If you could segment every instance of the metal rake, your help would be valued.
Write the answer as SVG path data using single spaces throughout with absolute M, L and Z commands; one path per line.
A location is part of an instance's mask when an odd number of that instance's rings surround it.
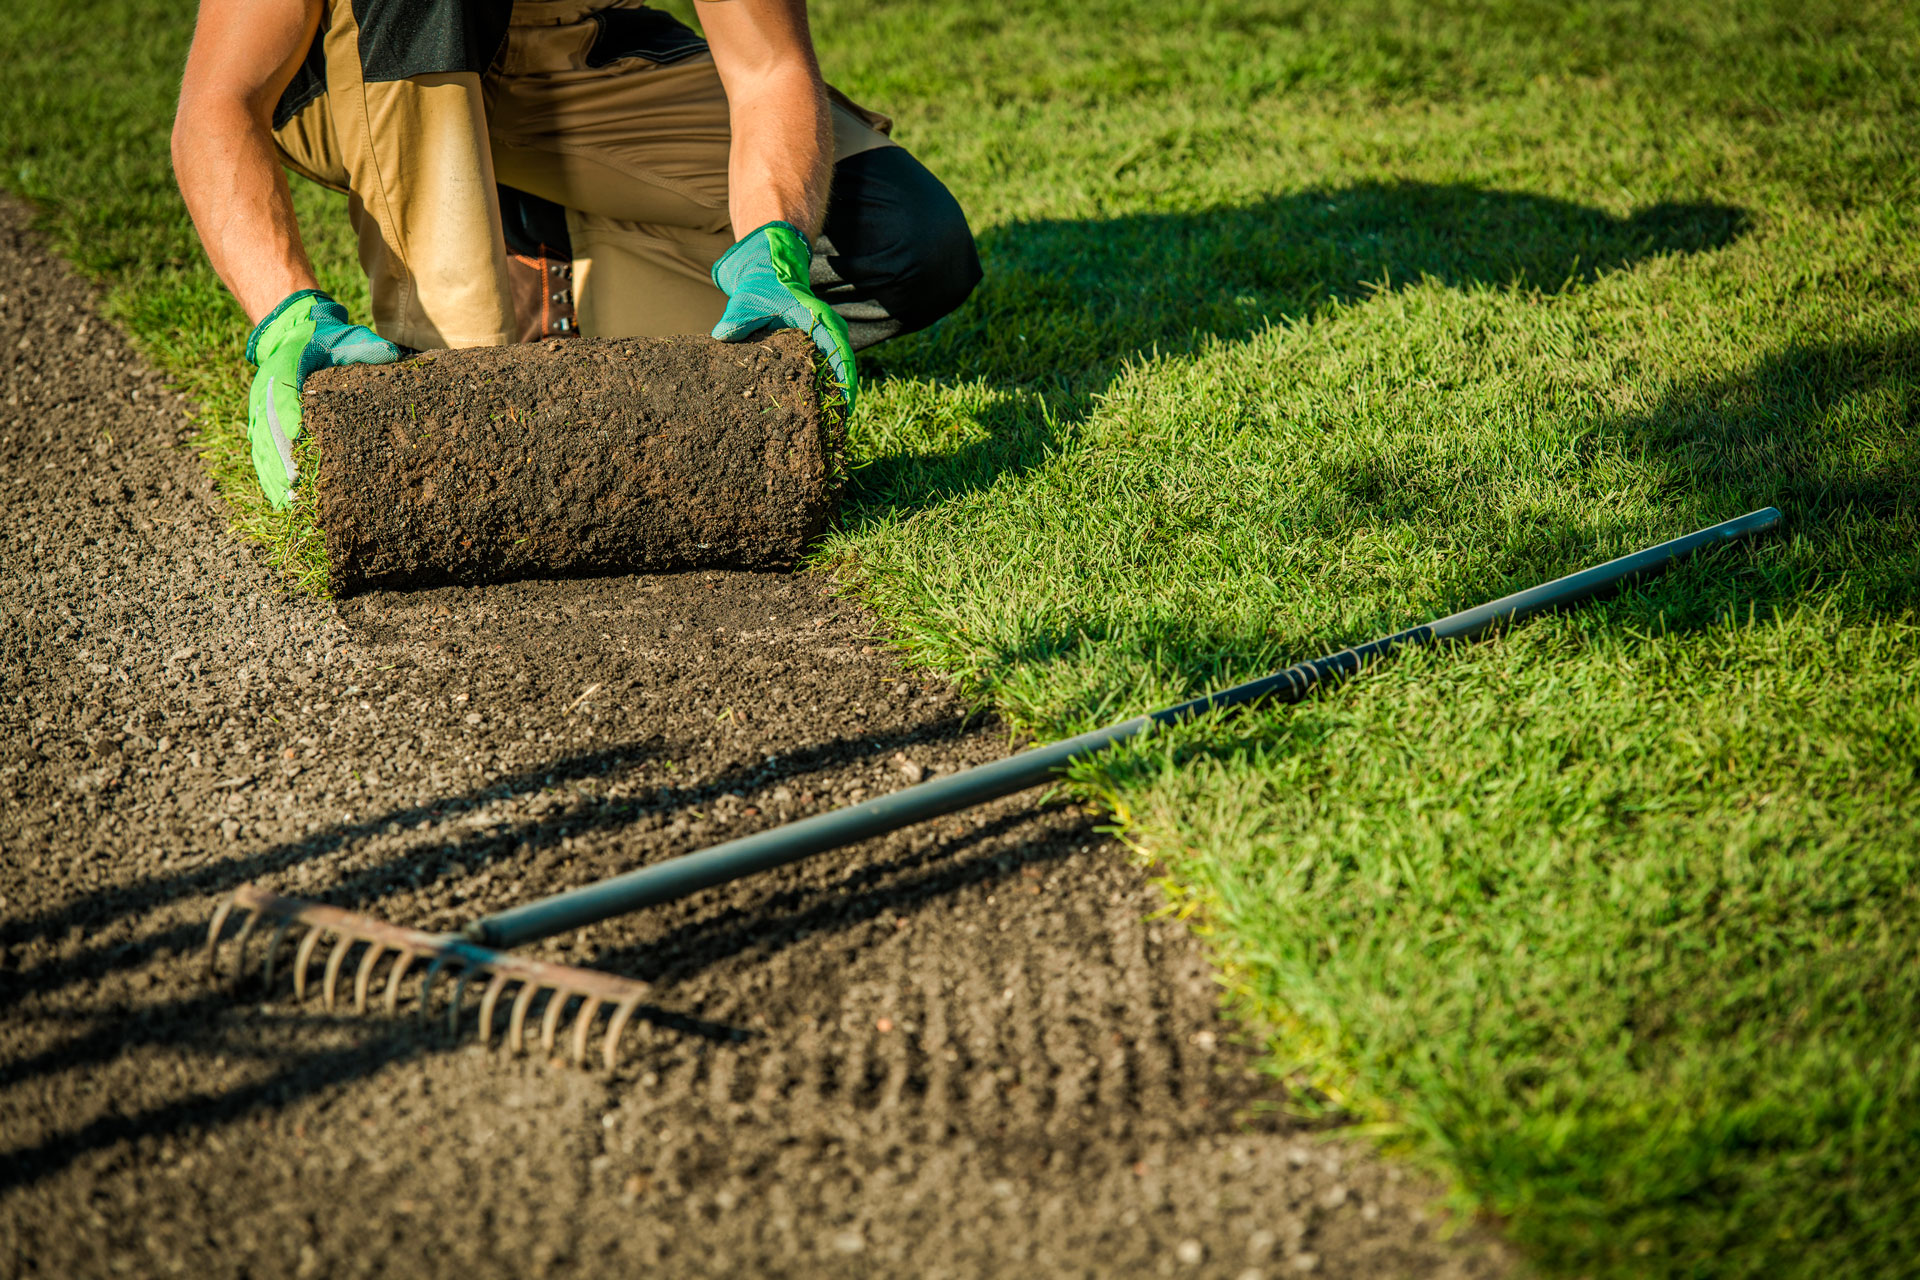
M 305 1002 L 313 983 L 313 965 L 330 937 L 318 989 L 325 1009 L 338 1008 L 343 980 L 350 972 L 352 1006 L 362 1014 L 377 999 L 389 1014 L 397 1013 L 409 973 L 419 961 L 427 961 L 418 982 L 416 1019 L 423 1024 L 431 1020 L 436 981 L 451 970 L 453 984 L 446 1008 L 446 1032 L 457 1037 L 473 979 L 484 976 L 477 1009 L 481 1044 L 490 1047 L 502 999 L 511 991 L 505 1043 L 512 1053 L 524 1051 L 528 1016 L 540 1005 L 540 1045 L 551 1056 L 567 1005 L 578 999 L 568 1039 L 575 1065 L 585 1062 L 594 1021 L 602 1008 L 610 1011 L 600 1048 L 609 1071 L 617 1065 L 621 1034 L 649 988 L 646 983 L 604 972 L 532 959 L 477 945 L 460 933 L 428 933 L 321 903 L 286 897 L 248 883 L 220 904 L 210 925 L 206 955 L 210 973 L 218 977 L 218 952 L 226 924 L 236 911 L 244 915 L 240 930 L 230 941 L 229 975 L 236 984 L 244 978 L 252 941 L 271 923 L 262 961 L 266 988 L 273 991 L 279 959 L 292 946 L 290 973 L 295 1000 Z
M 225 926 L 236 912 L 245 913 L 229 971 L 236 980 L 244 974 L 251 941 L 270 924 L 263 969 L 271 991 L 279 956 L 291 941 L 294 996 L 305 1000 L 315 959 L 328 936 L 332 938 L 319 989 L 326 1007 L 335 1008 L 350 958 L 354 1007 L 364 1012 L 378 987 L 386 1011 L 397 1012 L 408 973 L 423 960 L 416 1017 L 430 1019 L 436 980 L 450 972 L 455 979 L 445 1014 L 448 1031 L 457 1035 L 471 987 L 485 978 L 477 1008 L 482 1044 L 491 1045 L 501 1000 L 511 988 L 506 1044 L 516 1054 L 526 1048 L 526 1022 L 539 1005 L 542 1051 L 552 1055 L 567 1007 L 575 1007 L 569 1038 L 572 1061 L 585 1063 L 596 1017 L 608 1010 L 600 1053 L 609 1070 L 617 1066 L 621 1036 L 648 989 L 647 984 L 612 974 L 515 956 L 507 950 L 1044 784 L 1069 765 L 1120 741 L 1216 711 L 1269 702 L 1289 703 L 1402 648 L 1470 639 L 1498 626 L 1587 599 L 1708 547 L 1761 534 L 1780 523 L 1780 511 L 1771 506 L 1467 610 L 1205 696 L 880 797 L 689 853 L 476 919 L 456 933 L 432 934 L 246 884 L 219 907 L 209 929 L 206 960 L 216 975 Z

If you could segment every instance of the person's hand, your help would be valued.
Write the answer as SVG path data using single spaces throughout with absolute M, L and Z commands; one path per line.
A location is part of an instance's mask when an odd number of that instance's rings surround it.
M 713 265 L 712 279 L 729 296 L 729 303 L 710 336 L 725 342 L 745 341 L 788 326 L 806 332 L 826 358 L 834 376 L 844 389 L 850 414 L 857 394 L 857 371 L 845 319 L 812 293 L 809 281 L 811 252 L 806 239 L 794 225 L 776 220 L 744 236 Z
M 250 389 L 248 427 L 252 461 L 270 506 L 287 507 L 297 474 L 292 448 L 301 431 L 300 393 L 308 376 L 317 370 L 345 364 L 388 364 L 401 359 L 401 349 L 364 326 L 349 323 L 346 308 L 323 292 L 311 289 L 296 292 L 280 302 L 249 334 L 245 356 L 257 369 Z

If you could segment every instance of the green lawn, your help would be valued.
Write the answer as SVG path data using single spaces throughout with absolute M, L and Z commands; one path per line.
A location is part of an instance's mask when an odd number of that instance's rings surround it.
M 898 134 L 950 182 L 975 220 L 989 279 L 962 314 L 879 353 L 857 422 L 854 517 L 828 550 L 919 662 L 953 673 L 1040 734 L 1060 734 L 1274 668 L 1772 502 L 1788 515 L 1783 536 L 1714 553 L 1626 596 L 1468 647 L 1387 663 L 1304 705 L 1168 734 L 1083 773 L 1214 941 L 1235 1003 L 1269 1040 L 1274 1069 L 1317 1084 L 1398 1148 L 1447 1172 L 1462 1202 L 1500 1216 L 1550 1274 L 1893 1277 L 1920 1244 L 1920 174 L 1920 9 L 1870 0 L 1526 3 L 1397 0 L 973 5 L 833 0 L 812 7 L 829 76 L 900 120 Z M 39 199 L 63 250 L 111 284 L 111 310 L 202 403 L 211 464 L 233 482 L 244 323 L 203 269 L 163 161 L 170 85 L 188 26 L 181 0 L 40 1 L 0 9 L 0 185 Z M 329 278 L 358 303 L 337 206 L 307 196 Z M 74 54 L 103 26 L 130 32 L 101 77 Z M 243 522 L 270 527 L 234 482 Z

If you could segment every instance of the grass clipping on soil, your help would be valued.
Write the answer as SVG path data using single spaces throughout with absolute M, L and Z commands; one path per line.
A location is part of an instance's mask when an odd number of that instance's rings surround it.
M 708 567 L 765 568 L 790 566 L 832 521 L 841 481 L 844 429 L 837 396 L 822 397 L 813 345 L 794 331 L 752 344 L 724 344 L 702 337 L 581 340 L 427 353 L 394 366 L 343 366 L 317 373 L 305 385 L 300 471 L 317 478 L 300 489 L 297 515 L 317 527 L 326 583 L 334 591 Z

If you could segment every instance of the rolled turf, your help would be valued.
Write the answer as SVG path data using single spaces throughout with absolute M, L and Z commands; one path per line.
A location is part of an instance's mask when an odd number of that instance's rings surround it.
M 335 591 L 701 567 L 769 568 L 790 565 L 832 520 L 842 468 L 840 415 L 822 404 L 815 377 L 814 347 L 790 330 L 759 343 L 725 344 L 702 338 L 581 340 L 430 353 L 391 366 L 349 366 L 315 373 L 307 383 L 302 420 L 318 451 L 317 512 Z

